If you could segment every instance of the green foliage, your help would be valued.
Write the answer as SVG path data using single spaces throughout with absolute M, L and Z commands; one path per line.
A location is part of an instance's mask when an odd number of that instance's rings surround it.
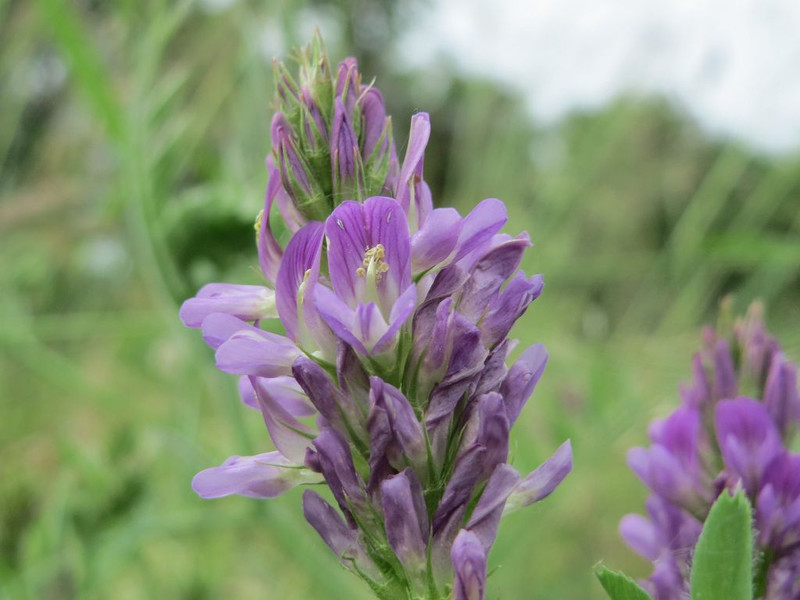
M 724 491 L 714 504 L 706 520 L 694 554 L 691 576 L 691 600 L 753 600 L 753 579 L 752 575 L 753 555 L 753 540 L 751 507 L 744 493 L 740 492 L 733 496 Z
M 629 577 L 621 573 L 612 571 L 601 565 L 595 568 L 595 574 L 611 600 L 651 600 L 650 595 L 645 591 L 634 581 Z

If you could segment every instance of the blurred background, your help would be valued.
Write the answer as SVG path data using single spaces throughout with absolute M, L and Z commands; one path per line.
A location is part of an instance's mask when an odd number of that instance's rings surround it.
M 650 569 L 617 538 L 617 522 L 625 513 L 642 510 L 645 493 L 625 465 L 625 450 L 646 441 L 646 423 L 674 407 L 703 323 L 715 321 L 720 300 L 730 294 L 738 312 L 757 297 L 765 301 L 769 325 L 795 360 L 800 357 L 800 5 L 792 0 L 684 1 L 489 1 L 246 0 L 0 0 L 0 597 L 12 599 L 368 599 L 362 583 L 342 569 L 301 517 L 299 489 L 272 502 L 233 498 L 210 502 L 197 499 L 188 485 L 194 473 L 231 455 L 268 451 L 269 443 L 260 416 L 238 403 L 234 378 L 214 371 L 212 355 L 195 331 L 184 330 L 176 317 L 179 303 L 209 281 L 257 282 L 252 222 L 263 201 L 272 95 L 271 58 L 307 41 L 319 25 L 334 61 L 353 54 L 387 97 L 401 150 L 413 111 L 430 111 L 434 130 L 424 169 L 437 203 L 466 211 L 483 197 L 498 196 L 510 206 L 510 232 L 527 229 L 535 243 L 524 268 L 545 274 L 548 289 L 514 330 L 523 343 L 544 342 L 552 355 L 546 374 L 512 435 L 514 464 L 529 471 L 569 436 L 575 448 L 575 471 L 549 500 L 505 519 L 491 560 L 490 598 L 581 600 L 604 597 L 590 571 L 597 560 L 641 577 Z

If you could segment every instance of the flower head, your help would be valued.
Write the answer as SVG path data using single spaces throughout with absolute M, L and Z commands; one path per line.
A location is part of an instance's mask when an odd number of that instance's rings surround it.
M 767 599 L 793 598 L 800 590 L 785 582 L 795 574 L 800 556 L 800 457 L 789 450 L 789 443 L 797 431 L 800 414 L 796 366 L 784 357 L 776 340 L 764 330 L 760 305 L 753 305 L 745 318 L 737 321 L 726 336 L 707 329 L 704 333 L 704 348 L 693 358 L 693 381 L 681 390 L 683 402 L 667 419 L 655 422 L 650 429 L 651 447 L 631 449 L 628 457 L 631 468 L 653 493 L 647 504 L 649 518 L 629 514 L 620 525 L 621 534 L 632 548 L 653 562 L 656 568 L 646 584 L 657 600 L 677 600 L 687 596 L 692 553 L 712 502 L 725 489 L 743 488 L 754 507 L 760 559 L 766 574 Z
M 516 342 L 507 337 L 514 322 L 543 291 L 542 276 L 527 277 L 519 268 L 524 251 L 531 245 L 526 233 L 513 237 L 500 233 L 507 217 L 502 201 L 486 199 L 465 217 L 450 208 L 435 209 L 421 174 L 431 125 L 425 113 L 413 117 L 409 147 L 402 164 L 398 166 L 381 95 L 374 88 L 362 85 L 354 59 L 344 60 L 333 76 L 317 39 L 303 56 L 299 85 L 280 63 L 276 68 L 280 111 L 273 121 L 273 153 L 265 209 L 257 224 L 257 248 L 266 286 L 210 286 L 184 304 L 181 315 L 187 326 L 202 328 L 204 339 L 215 349 L 218 369 L 238 375 L 243 402 L 260 411 L 276 451 L 252 457 L 234 457 L 197 475 L 193 487 L 203 498 L 237 494 L 271 498 L 298 485 L 325 482 L 336 506 L 309 490 L 303 494 L 305 518 L 345 565 L 367 581 L 383 598 L 484 598 L 487 560 L 503 514 L 546 498 L 571 470 L 571 446 L 564 443 L 548 461 L 524 478 L 508 463 L 509 433 L 542 374 L 548 355 L 540 344 L 527 349 L 510 368 L 505 363 Z M 293 235 L 283 249 L 273 236 L 268 216 L 274 202 Z M 278 318 L 286 336 L 262 330 L 260 321 Z

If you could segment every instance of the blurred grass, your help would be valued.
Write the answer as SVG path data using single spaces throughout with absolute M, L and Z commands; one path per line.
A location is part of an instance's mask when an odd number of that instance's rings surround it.
M 175 318 L 178 303 L 206 281 L 255 281 L 251 223 L 262 202 L 272 76 L 265 50 L 307 39 L 315 14 L 324 20 L 334 56 L 355 52 L 390 100 L 400 141 L 413 110 L 430 110 L 435 131 L 425 168 L 438 202 L 466 210 L 485 196 L 498 196 L 509 204 L 511 230 L 527 229 L 536 243 L 525 268 L 546 274 L 547 291 L 515 329 L 524 344 L 543 340 L 552 354 L 548 371 L 514 434 L 513 455 L 520 470 L 533 468 L 567 436 L 574 440 L 576 470 L 552 498 L 505 521 L 493 557 L 493 598 L 602 598 L 590 568 L 598 560 L 643 576 L 648 568 L 618 541 L 615 526 L 624 513 L 641 509 L 645 493 L 625 467 L 625 450 L 644 441 L 646 422 L 675 406 L 677 383 L 687 378 L 700 323 L 713 320 L 719 298 L 733 293 L 740 309 L 757 296 L 768 302 L 770 323 L 794 359 L 800 358 L 800 157 L 763 157 L 736 143 L 709 140 L 682 114 L 658 99 L 625 99 L 596 113 L 576 114 L 556 128 L 538 128 L 524 117 L 519 100 L 483 82 L 434 75 L 451 72 L 448 64 L 432 65 L 430 74 L 405 72 L 384 44 L 404 25 L 389 3 L 283 1 L 267 8 L 242 1 L 224 10 L 196 2 L 0 1 L 0 195 L 0 557 L 0 598 L 368 598 L 360 584 L 342 569 L 302 520 L 298 490 L 272 503 L 233 498 L 210 503 L 195 498 L 188 485 L 194 472 L 229 456 L 268 448 L 261 419 L 237 403 L 233 380 L 213 370 L 211 352 Z

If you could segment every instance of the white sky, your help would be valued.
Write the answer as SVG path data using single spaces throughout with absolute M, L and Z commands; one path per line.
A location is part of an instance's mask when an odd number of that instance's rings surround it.
M 550 123 L 576 107 L 599 107 L 625 91 L 662 92 L 683 105 L 710 132 L 735 137 L 767 151 L 781 152 L 800 149 L 800 0 L 435 0 L 414 19 L 414 28 L 401 43 L 402 55 L 416 66 L 425 64 L 440 52 L 452 56 L 461 69 L 493 78 L 523 92 L 535 117 Z

